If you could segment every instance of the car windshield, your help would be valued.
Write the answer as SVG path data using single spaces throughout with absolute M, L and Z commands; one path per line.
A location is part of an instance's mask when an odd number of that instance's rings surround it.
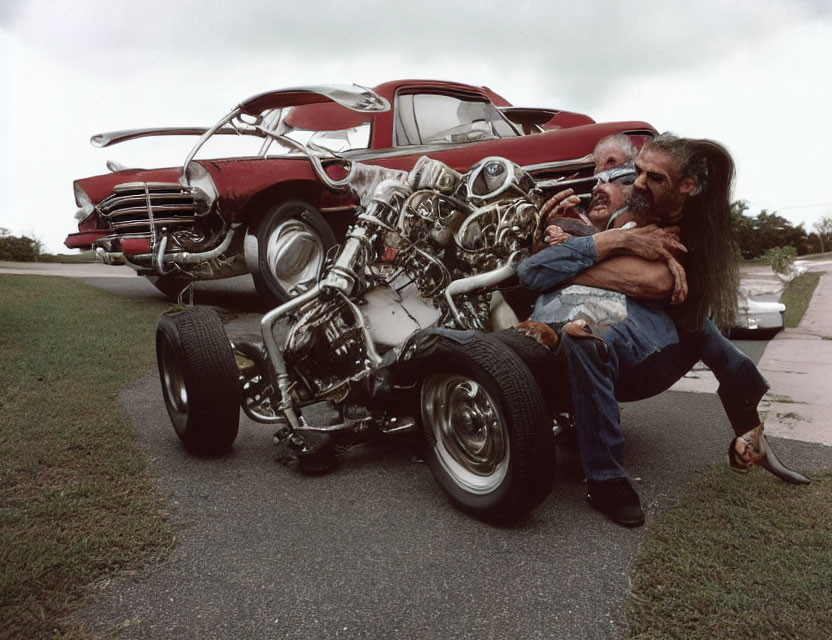
M 518 133 L 493 104 L 485 100 L 464 99 L 456 96 L 440 94 L 401 94 L 396 97 L 396 119 L 395 142 L 396 146 L 405 146 L 431 144 L 455 144 L 496 138 L 515 137 Z
M 371 117 L 368 113 L 352 111 L 333 103 L 296 106 L 266 110 L 258 116 L 244 114 L 234 119 L 221 133 L 238 135 L 214 135 L 205 142 L 198 154 L 198 158 L 273 156 L 300 155 L 298 149 L 290 144 L 263 134 L 267 130 L 277 136 L 288 138 L 324 154 L 366 149 L 370 146 Z
M 337 153 L 354 150 L 368 149 L 370 142 L 371 120 L 368 114 L 350 110 L 333 103 L 296 106 L 278 111 L 263 119 L 267 128 L 281 135 L 313 148 L 318 148 Z M 267 149 L 269 155 L 283 155 L 291 150 L 276 142 L 268 145 L 268 139 L 264 145 L 264 153 Z
M 291 128 L 285 131 L 282 135 L 312 148 L 320 148 L 337 153 L 353 150 L 368 148 L 370 135 L 370 121 L 353 127 L 331 131 L 317 131 Z M 273 144 L 269 151 L 270 155 L 282 153 L 282 148 Z

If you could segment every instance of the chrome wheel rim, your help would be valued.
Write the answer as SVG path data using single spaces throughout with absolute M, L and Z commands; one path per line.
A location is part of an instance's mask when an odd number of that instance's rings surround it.
M 323 265 L 325 253 L 323 242 L 317 232 L 309 225 L 300 220 L 292 218 L 281 222 L 270 234 L 266 243 L 266 261 L 268 269 L 280 286 L 291 295 L 295 295 L 309 288 L 317 279 Z
M 508 471 L 509 453 L 509 443 L 506 425 L 498 406 L 482 385 L 464 376 L 452 374 L 438 374 L 429 378 L 422 386 L 422 409 L 427 428 L 432 439 L 437 460 L 453 481 L 471 493 L 484 494 L 494 491 L 503 481 Z
M 160 367 L 164 393 L 170 409 L 182 420 L 187 419 L 188 409 L 188 394 L 181 365 L 169 341 L 165 339 L 161 341 L 160 360 Z

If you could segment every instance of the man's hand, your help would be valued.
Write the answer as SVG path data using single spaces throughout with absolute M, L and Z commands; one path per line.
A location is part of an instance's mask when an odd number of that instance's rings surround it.
M 588 225 L 591 224 L 579 208 L 580 198 L 574 195 L 574 190 L 570 188 L 559 192 L 548 199 L 540 208 L 534 233 L 532 253 L 536 253 L 546 247 L 561 241 L 565 238 L 552 242 L 547 241 L 548 229 L 551 225 L 550 220 L 559 217 L 567 217 L 576 219 Z
M 574 194 L 574 190 L 570 188 L 557 193 L 547 200 L 540 208 L 540 220 L 543 225 L 548 218 L 557 216 L 583 218 L 582 213 L 578 208 L 580 204 L 580 198 Z
M 652 261 L 664 261 L 673 279 L 673 291 L 671 297 L 671 304 L 679 304 L 686 299 L 688 290 L 684 267 L 671 255 L 670 250 L 687 251 L 678 239 L 679 227 L 658 228 L 655 224 L 644 227 L 625 230 L 618 229 L 600 233 L 594 236 L 599 262 L 614 255 L 629 255 Z
M 687 248 L 679 241 L 679 227 L 660 228 L 655 225 L 647 225 L 649 226 L 622 231 L 623 234 L 627 234 L 624 253 L 653 261 L 661 260 L 665 262 L 673 278 L 674 286 L 670 304 L 680 304 L 686 299 L 688 291 L 685 272 L 683 267 L 668 250 L 673 249 L 686 252 Z
M 640 257 L 650 260 L 666 260 L 673 259 L 669 251 L 671 249 L 687 252 L 686 247 L 679 241 L 679 227 L 661 228 L 655 225 L 618 231 L 621 235 L 621 240 L 613 252 L 617 254 L 623 253 Z
M 685 271 L 681 264 L 674 258 L 672 256 L 665 262 L 673 277 L 674 285 L 673 293 L 671 297 L 671 304 L 680 304 L 685 301 L 688 293 L 688 289 Z
M 547 246 L 552 246 L 561 243 L 570 237 L 570 234 L 566 233 L 562 228 L 556 225 L 550 225 L 545 229 L 544 240 L 544 244 Z

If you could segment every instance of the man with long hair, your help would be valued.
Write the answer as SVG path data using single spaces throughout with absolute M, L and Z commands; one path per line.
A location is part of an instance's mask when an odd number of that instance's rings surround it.
M 784 468 L 765 441 L 756 405 L 769 387 L 750 360 L 720 336 L 708 313 L 722 326 L 730 326 L 735 315 L 738 274 L 730 228 L 730 191 L 734 170 L 730 155 L 720 144 L 707 140 L 691 140 L 664 134 L 647 142 L 635 161 L 637 175 L 628 204 L 634 214 L 651 225 L 633 230 L 607 230 L 586 238 L 568 238 L 522 262 L 517 271 L 523 285 L 543 292 L 567 283 L 601 288 L 621 295 L 623 312 L 606 321 L 569 323 L 561 334 L 560 352 L 567 365 L 580 453 L 588 484 L 590 504 L 619 524 L 636 527 L 645 521 L 637 496 L 620 461 L 624 443 L 619 424 L 618 401 L 640 400 L 666 390 L 701 357 L 720 363 L 720 397 L 737 436 L 728 448 L 732 468 L 743 471 L 756 462 L 790 482 L 809 482 L 802 476 Z M 545 296 L 541 296 L 535 311 L 547 309 Z

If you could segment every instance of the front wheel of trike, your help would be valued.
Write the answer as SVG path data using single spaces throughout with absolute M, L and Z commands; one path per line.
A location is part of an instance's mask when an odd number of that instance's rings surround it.
M 421 387 L 421 423 L 426 445 L 426 459 L 438 483 L 457 507 L 482 520 L 501 521 L 517 519 L 538 506 L 551 491 L 555 468 L 555 448 L 552 424 L 534 378 L 519 358 L 505 346 L 486 334 L 464 343 L 455 343 L 445 338 L 424 364 L 427 368 Z
M 193 307 L 180 312 L 163 315 L 159 321 L 156 334 L 157 361 L 165 405 L 177 435 L 188 449 L 200 455 L 219 455 L 231 447 L 238 433 L 241 395 L 238 378 L 238 370 L 232 350 L 219 318 L 212 309 Z

